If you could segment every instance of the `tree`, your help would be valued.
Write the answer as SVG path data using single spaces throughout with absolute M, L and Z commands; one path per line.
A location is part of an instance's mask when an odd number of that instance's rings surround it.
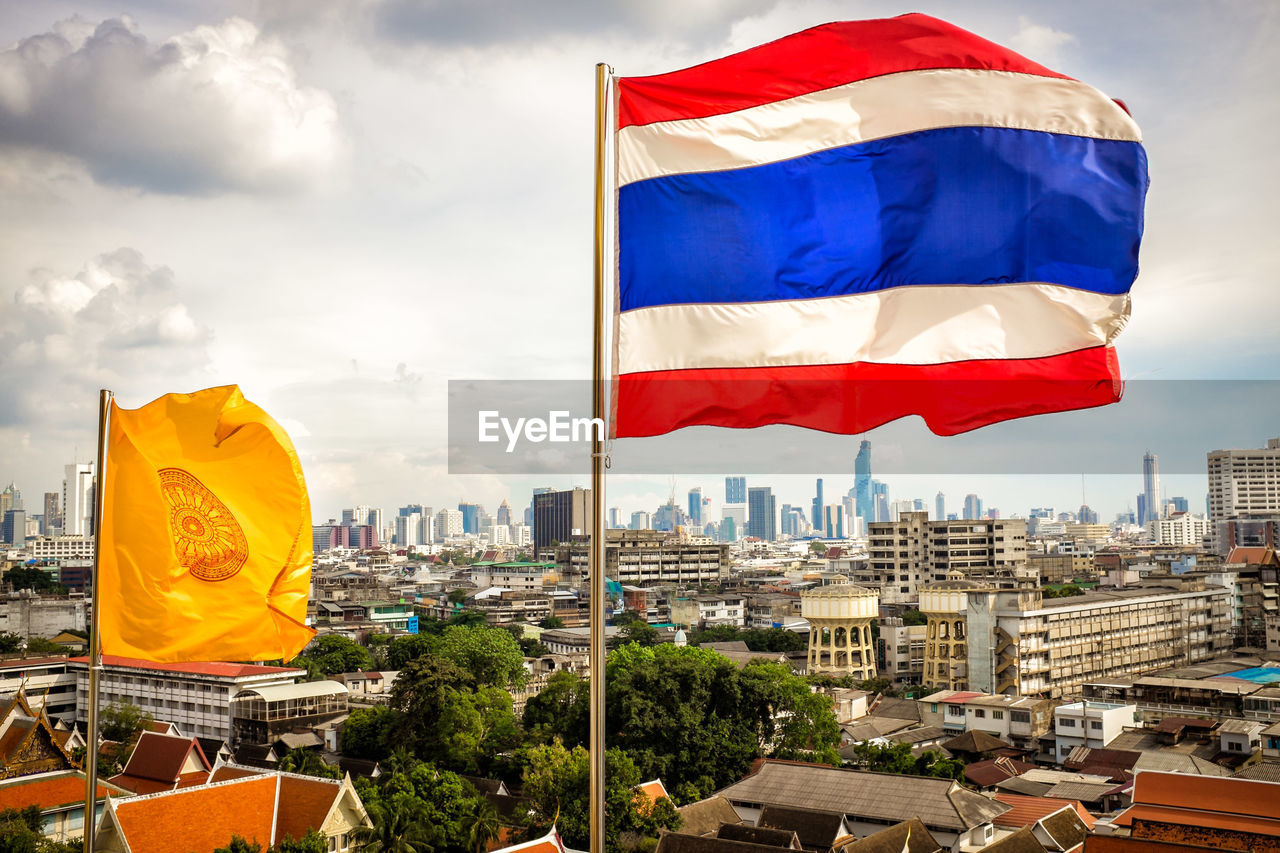
M 825 554 L 828 550 L 829 546 L 822 542 L 818 541 L 811 541 L 808 550 L 811 555 Z
M 291 662 L 292 666 L 304 666 L 310 660 L 323 675 L 328 676 L 343 673 L 370 670 L 374 665 L 373 657 L 367 648 L 345 637 L 335 634 L 327 634 L 318 638 L 300 655 Z
M 341 731 L 340 750 L 344 756 L 373 760 L 381 760 L 392 752 L 394 740 L 392 735 L 396 724 L 394 713 L 389 707 L 380 705 L 369 708 L 357 708 L 352 710 Z
M 658 643 L 657 630 L 643 619 L 638 618 L 621 625 L 614 643 L 615 646 L 630 643 L 635 643 L 641 646 L 652 646 Z
M 126 742 L 141 732 L 144 727 L 155 721 L 151 714 L 143 712 L 138 706 L 125 702 L 112 702 L 100 711 L 99 720 L 99 730 L 103 739 Z
M 909 744 L 903 743 L 880 745 L 864 742 L 854 746 L 855 759 L 852 763 L 862 768 L 876 772 L 958 779 L 963 776 L 964 763 L 955 759 L 944 758 L 938 753 L 928 749 L 918 757 L 913 755 Z
M 434 655 L 427 655 L 407 663 L 393 685 L 391 696 L 391 707 L 397 712 L 395 728 L 397 739 L 418 755 L 436 755 L 444 746 L 440 734 L 440 721 L 450 706 L 472 690 L 474 680 L 472 675 L 449 661 Z
M 524 658 L 519 646 L 510 633 L 504 630 L 484 627 L 468 628 L 453 626 L 444 631 L 438 655 L 472 674 L 477 684 L 504 687 L 523 684 L 526 677 Z
M 740 675 L 744 705 L 750 712 L 760 753 L 775 757 L 807 760 L 835 765 L 839 764 L 840 729 L 834 716 L 832 699 L 824 694 L 812 692 L 805 680 L 795 675 L 785 664 L 760 660 L 747 662 Z
M 529 818 L 534 831 L 548 831 L 553 822 L 568 846 L 585 848 L 589 842 L 589 755 L 581 745 L 569 751 L 557 741 L 530 749 L 529 763 L 523 776 L 524 795 L 532 800 L 534 807 Z M 637 796 L 636 788 L 643 779 L 634 762 L 622 750 L 610 749 L 606 752 L 605 793 L 605 850 L 618 850 L 619 839 L 625 834 L 656 838 L 661 829 L 678 828 L 680 819 L 669 800 L 657 804 Z
M 11 632 L 0 632 L 0 654 L 11 654 L 20 651 L 23 645 L 23 639 L 21 635 Z
M 569 748 L 586 745 L 589 734 L 589 715 L 590 711 L 589 682 L 568 671 L 562 670 L 553 674 L 542 691 L 526 701 L 522 723 L 527 734 L 536 742 L 549 743 L 558 738 Z
M 272 853 L 327 853 L 327 845 L 325 837 L 313 829 L 299 839 L 295 839 L 288 836 L 272 849 Z
M 405 797 L 387 802 L 366 803 L 366 809 L 372 822 L 373 827 L 357 827 L 351 834 L 353 849 L 362 853 L 431 853 L 434 849 L 426 839 L 427 830 L 425 824 L 419 817 L 420 809 L 414 807 L 413 802 Z
M 407 662 L 427 654 L 433 654 L 437 652 L 440 644 L 439 637 L 432 633 L 421 633 L 398 636 L 391 640 L 386 649 L 386 666 L 392 670 L 401 670 Z
M 902 614 L 903 624 L 908 626 L 919 625 L 926 625 L 927 619 L 921 611 L 915 608 L 906 610 Z
M 20 566 L 4 571 L 4 581 L 11 585 L 14 590 L 30 590 L 37 593 L 46 593 L 64 595 L 68 592 L 67 588 L 53 579 L 50 574 L 41 568 L 34 566 Z
M 67 647 L 43 637 L 36 636 L 27 638 L 26 649 L 29 654 L 42 654 L 51 655 L 66 654 L 68 650 Z
M 290 750 L 280 762 L 279 770 L 293 773 L 321 778 L 336 779 L 342 779 L 344 775 L 340 768 L 326 763 L 318 753 L 305 748 L 300 747 Z
M 545 618 L 539 622 L 539 626 L 544 629 L 556 629 L 564 627 L 564 622 L 562 618 L 557 616 L 552 615 Z
M 482 687 L 473 693 L 459 692 L 447 706 L 438 721 L 435 736 L 438 740 L 436 755 L 443 766 L 471 774 L 479 773 L 488 769 L 497 755 L 518 745 L 520 736 L 512 710 L 512 697 L 506 691 L 496 687 Z
M 262 849 L 261 845 L 255 841 L 251 842 L 233 833 L 231 841 L 228 846 L 215 849 L 212 853 L 261 853 Z
M 498 837 L 502 823 L 501 816 L 490 800 L 478 796 L 475 801 L 475 807 L 460 821 L 460 828 L 465 831 L 468 844 L 474 853 L 485 853 L 489 843 Z

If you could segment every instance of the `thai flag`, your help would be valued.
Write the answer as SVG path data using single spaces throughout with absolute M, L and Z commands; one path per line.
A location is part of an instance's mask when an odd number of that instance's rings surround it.
M 665 75 L 617 79 L 618 293 L 615 351 L 615 435 L 654 435 L 697 424 L 743 428 L 782 422 L 838 433 L 857 433 L 909 414 L 919 414 L 936 434 L 953 434 L 1010 418 L 1115 403 L 1122 391 L 1112 343 L 1129 317 L 1148 179 L 1139 129 L 1124 108 L 1095 89 L 938 19 L 914 13 L 890 19 L 823 25 L 729 57 Z

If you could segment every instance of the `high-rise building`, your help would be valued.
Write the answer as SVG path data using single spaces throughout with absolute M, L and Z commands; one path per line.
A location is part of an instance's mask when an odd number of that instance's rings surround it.
M 934 521 L 940 521 L 946 520 L 945 501 L 945 494 L 940 490 L 935 497 L 935 510 Z
M 1145 494 L 1139 493 L 1136 497 L 1136 516 L 1140 525 L 1144 525 L 1148 515 Z
M 807 514 L 799 507 L 794 507 L 789 504 L 783 504 L 780 513 L 779 527 L 782 536 L 798 537 L 804 535 L 809 527 Z
M 747 500 L 746 476 L 732 476 L 725 479 L 725 504 L 745 504 Z
M 812 502 L 811 517 L 811 524 L 816 528 L 821 528 L 823 525 L 824 504 L 823 499 L 823 479 L 817 478 L 815 486 L 815 496 Z
M 966 520 L 978 520 L 984 518 L 983 511 L 982 502 L 978 495 L 974 493 L 968 493 L 964 500 L 963 518 Z
M 500 504 L 496 514 L 495 523 L 509 528 L 514 522 L 513 513 L 508 501 L 504 498 Z
M 751 487 L 748 491 L 747 535 L 771 542 L 777 538 L 776 519 L 776 500 L 770 487 Z
M 1224 554 L 1235 545 L 1280 545 L 1280 438 L 1268 439 L 1266 448 L 1247 450 L 1214 450 L 1207 455 L 1209 493 L 1208 504 L 1210 519 L 1213 523 L 1212 539 L 1215 550 Z
M 623 526 L 621 522 L 621 512 L 620 508 L 615 506 L 608 509 L 608 525 L 609 529 L 621 529 Z
M 4 513 L 10 510 L 23 510 L 24 508 L 20 491 L 16 488 L 15 484 L 11 482 L 3 491 L 0 491 L 0 518 L 2 518 Z
M 630 530 L 645 530 L 652 529 L 651 514 L 644 511 L 637 511 L 632 513 L 631 517 Z
M 1077 514 L 1077 519 L 1080 524 L 1099 524 L 1099 514 L 1087 505 L 1081 505 Z
M 94 533 L 94 463 L 75 463 L 65 466 L 65 478 L 63 483 L 62 506 L 63 534 L 71 536 L 88 536 Z
M 457 510 L 443 509 L 436 515 L 435 526 L 435 540 L 439 541 L 451 537 L 463 535 L 463 520 L 462 513 Z
M 844 504 L 838 505 L 827 505 L 824 509 L 824 522 L 822 530 L 826 538 L 833 539 L 844 539 L 850 534 L 847 528 L 847 519 Z
M 1159 476 L 1158 457 L 1149 451 L 1143 456 L 1143 491 L 1146 511 L 1149 517 L 1140 518 L 1139 523 L 1145 525 L 1151 521 L 1162 517 L 1163 504 L 1161 498 L 1161 492 Z
M 731 542 L 736 541 L 746 535 L 747 508 L 744 504 L 722 505 L 722 515 L 721 534 L 723 541 Z
M 398 514 L 395 520 L 395 528 L 394 535 L 396 544 L 404 548 L 420 546 L 424 544 L 423 532 L 424 520 L 421 513 L 416 511 L 406 514 Z
M 26 515 L 24 509 L 7 509 L 0 520 L 0 542 L 22 547 L 25 541 L 26 529 Z
M 62 526 L 61 511 L 61 502 L 59 492 L 45 492 L 44 497 L 44 510 L 42 522 L 41 535 L 53 536 L 55 531 L 61 531 Z
M 534 495 L 534 520 L 533 531 L 535 554 L 557 542 L 566 542 L 574 535 L 582 535 L 588 533 L 591 505 L 591 493 L 589 489 L 576 488 L 565 491 L 556 491 Z
M 1172 510 L 1172 512 L 1181 512 L 1185 513 L 1189 512 L 1189 502 L 1187 498 L 1179 496 L 1169 497 L 1167 504 Z
M 475 534 L 479 533 L 480 521 L 480 516 L 484 511 L 482 506 L 476 503 L 460 502 L 457 506 L 458 511 L 462 513 L 463 525 L 463 532 L 466 534 Z
M 871 485 L 874 519 L 867 519 L 867 521 L 887 522 L 891 520 L 889 494 L 887 484 L 877 480 L 872 480 Z
M 874 499 L 872 490 L 871 449 L 871 443 L 863 439 L 855 460 L 855 513 L 866 522 L 876 521 Z
M 696 529 L 700 529 L 703 525 L 703 500 L 702 491 L 700 487 L 691 488 L 687 496 L 689 524 Z

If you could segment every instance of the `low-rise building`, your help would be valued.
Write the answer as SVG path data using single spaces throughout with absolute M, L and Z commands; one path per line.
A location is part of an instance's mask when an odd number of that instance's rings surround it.
M 969 731 L 980 731 L 1021 748 L 1033 748 L 1039 738 L 1049 732 L 1053 725 L 1053 701 L 1036 697 L 1014 697 L 963 691 L 942 690 L 918 700 L 922 725 L 939 727 L 951 735 Z
M 1076 747 L 1103 748 L 1123 732 L 1125 727 L 1138 725 L 1141 720 L 1136 706 L 1092 701 L 1080 701 L 1059 706 L 1054 709 L 1054 737 L 1057 760 L 1061 763 Z
M 877 640 L 877 655 L 880 675 L 904 684 L 920 684 L 923 677 L 927 625 L 906 625 L 901 617 L 884 617 L 879 620 L 879 636 Z
M 687 628 L 699 629 L 721 625 L 744 627 L 744 596 L 727 592 L 726 594 L 699 594 L 671 598 L 671 620 L 673 624 Z
M 667 531 L 610 529 L 606 531 L 605 571 L 608 578 L 624 584 L 641 586 L 668 583 L 686 586 L 722 583 L 730 574 L 730 548 L 729 544 L 690 539 Z M 588 537 L 576 536 L 545 553 L 552 556 L 562 573 L 585 577 L 587 572 Z
M 518 623 L 532 624 L 547 618 L 552 614 L 551 599 L 546 593 L 538 591 L 499 589 L 496 594 L 480 595 L 468 600 L 468 608 L 482 614 L 489 625 L 494 626 Z
M 5 594 L 0 600 L 0 631 L 16 634 L 25 639 L 33 637 L 51 638 L 67 630 L 87 631 L 89 602 L 82 593 L 67 595 L 41 595 L 27 591 Z

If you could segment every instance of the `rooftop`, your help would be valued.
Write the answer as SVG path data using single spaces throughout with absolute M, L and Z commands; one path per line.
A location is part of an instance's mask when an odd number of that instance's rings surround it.
M 306 670 L 292 667 L 279 667 L 227 662 L 161 663 L 112 655 L 102 655 L 102 662 L 105 667 L 127 668 L 238 679 L 259 676 L 306 675 Z M 71 658 L 69 662 L 88 665 L 90 658 L 84 656 Z

